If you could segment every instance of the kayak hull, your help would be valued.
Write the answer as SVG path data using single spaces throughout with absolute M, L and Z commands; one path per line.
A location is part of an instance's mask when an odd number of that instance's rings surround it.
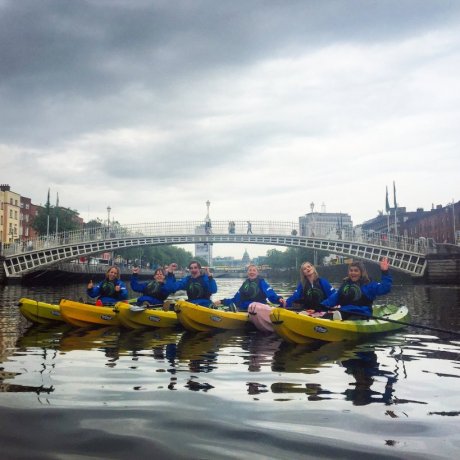
M 117 314 L 113 306 L 98 306 L 65 299 L 60 301 L 60 308 L 62 316 L 66 322 L 78 327 L 83 327 L 91 325 L 116 326 L 120 326 L 120 322 Z
M 207 332 L 215 330 L 233 330 L 246 328 L 249 324 L 249 320 L 247 312 L 235 312 L 227 311 L 205 307 L 188 302 L 184 300 L 178 300 L 175 305 L 175 310 L 179 321 L 185 329 L 197 332 Z
M 161 308 L 156 309 L 152 308 L 147 308 L 142 311 L 132 311 L 131 306 L 122 302 L 115 304 L 115 308 L 118 312 L 118 317 L 120 324 L 129 329 L 138 329 L 151 327 L 158 328 L 175 328 L 179 323 L 176 312 L 167 310 L 167 312 Z
M 28 320 L 37 324 L 43 324 L 53 322 L 64 322 L 64 319 L 61 314 L 59 305 L 42 302 L 27 298 L 21 298 L 18 303 L 22 315 Z
M 271 322 L 276 333 L 289 342 L 300 344 L 310 343 L 312 339 L 316 339 L 326 341 L 359 340 L 365 336 L 397 330 L 402 328 L 407 325 L 390 322 L 391 321 L 403 321 L 404 322 L 408 320 L 408 310 L 406 306 L 384 305 L 386 306 L 373 306 L 373 316 L 382 316 L 382 319 L 345 320 L 334 320 L 317 317 L 317 318 L 281 308 L 274 308 L 270 315 Z M 390 319 L 386 322 L 385 318 Z

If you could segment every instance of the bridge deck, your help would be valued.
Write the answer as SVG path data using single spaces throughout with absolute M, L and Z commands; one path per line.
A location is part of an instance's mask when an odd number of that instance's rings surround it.
M 213 222 L 212 228 L 201 222 L 173 222 L 106 227 L 58 234 L 45 238 L 41 237 L 26 243 L 5 245 L 2 252 L 5 274 L 9 277 L 21 276 L 25 273 L 58 263 L 103 252 L 138 246 L 208 243 L 232 243 L 257 244 L 314 249 L 325 252 L 377 262 L 383 257 L 388 257 L 393 268 L 415 276 L 423 276 L 426 265 L 426 244 L 423 239 L 415 240 L 411 238 L 384 236 L 374 233 L 358 233 L 332 230 L 326 235 L 313 237 L 300 234 L 298 224 L 291 222 L 252 222 L 252 233 L 248 233 L 247 222 L 235 222 L 232 228 L 227 221 Z

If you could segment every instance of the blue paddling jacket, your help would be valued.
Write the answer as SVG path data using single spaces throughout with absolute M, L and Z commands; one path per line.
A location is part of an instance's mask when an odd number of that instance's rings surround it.
M 128 290 L 124 282 L 118 279 L 114 280 L 113 282 L 105 279 L 98 283 L 90 289 L 87 289 L 87 294 L 92 298 L 97 298 L 101 301 L 103 305 L 113 305 L 118 302 L 124 300 L 128 300 Z M 120 290 L 116 292 L 115 287 L 120 285 Z
M 240 311 L 247 311 L 250 303 L 257 302 L 267 304 L 267 300 L 273 303 L 279 304 L 279 301 L 282 297 L 277 294 L 273 289 L 263 278 L 257 277 L 256 279 L 252 280 L 248 278 L 245 280 L 233 298 L 227 298 L 222 300 L 222 303 L 227 306 L 234 303 Z
M 313 309 L 319 311 L 327 310 L 320 304 L 336 291 L 327 280 L 323 278 L 318 278 L 312 283 L 314 284 L 307 283 L 305 287 L 300 282 L 295 291 L 286 301 L 286 308 L 291 308 L 294 303 L 301 303 L 303 308 L 308 309 Z
M 159 282 L 153 279 L 153 280 L 146 282 L 140 282 L 138 278 L 137 274 L 133 273 L 130 280 L 130 286 L 133 291 L 144 294 L 137 299 L 137 305 L 142 305 L 145 301 L 150 305 L 156 305 L 163 304 L 167 297 L 175 291 L 169 289 L 165 282 Z M 171 282 L 175 282 L 175 277 L 173 274 L 169 273 L 166 279 L 171 278 Z
M 391 291 L 392 283 L 392 277 L 389 271 L 382 272 L 381 282 L 371 281 L 366 283 L 358 282 L 355 283 L 347 279 L 343 283 L 338 290 L 325 300 L 321 304 L 327 307 L 341 306 L 340 311 L 349 314 L 365 315 L 368 316 L 372 315 L 372 304 L 376 297 L 387 294 Z
M 217 285 L 213 277 L 204 274 L 194 278 L 189 275 L 178 281 L 174 281 L 171 277 L 168 276 L 166 282 L 166 287 L 173 292 L 179 291 L 181 290 L 186 291 L 188 301 L 195 304 L 205 306 L 209 306 L 212 304 L 211 295 L 217 292 Z

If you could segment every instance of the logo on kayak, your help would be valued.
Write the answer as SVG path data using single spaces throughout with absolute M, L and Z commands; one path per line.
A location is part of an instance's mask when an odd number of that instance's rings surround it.
M 328 329 L 322 326 L 316 326 L 315 325 L 314 330 L 319 333 L 324 333 L 328 332 Z
M 51 311 L 51 315 L 53 315 L 59 317 L 61 316 L 59 311 Z
M 157 316 L 153 315 L 152 315 L 148 317 L 149 321 L 156 322 L 162 321 L 161 320 L 161 318 Z
M 219 322 L 223 320 L 222 319 L 221 317 L 212 315 L 211 317 L 210 315 L 210 319 L 215 322 Z
M 109 315 L 101 315 L 101 319 L 109 321 L 113 319 L 113 317 Z

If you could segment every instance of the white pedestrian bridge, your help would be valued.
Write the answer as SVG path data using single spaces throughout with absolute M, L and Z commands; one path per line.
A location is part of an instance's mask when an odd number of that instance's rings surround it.
M 316 236 L 313 231 L 310 235 L 303 235 L 298 222 L 252 221 L 250 225 L 245 221 L 178 221 L 174 222 L 159 222 L 125 225 L 113 225 L 55 234 L 41 237 L 24 242 L 4 244 L 0 254 L 5 277 L 18 277 L 33 271 L 48 268 L 60 263 L 109 251 L 140 246 L 235 243 L 248 245 L 257 244 L 298 248 L 306 248 L 377 263 L 383 257 L 388 257 L 391 267 L 416 277 L 423 276 L 426 266 L 426 253 L 431 250 L 434 244 L 432 240 L 407 238 L 402 236 L 386 235 L 373 232 L 361 232 L 332 228 L 328 231 L 322 230 L 322 236 Z

